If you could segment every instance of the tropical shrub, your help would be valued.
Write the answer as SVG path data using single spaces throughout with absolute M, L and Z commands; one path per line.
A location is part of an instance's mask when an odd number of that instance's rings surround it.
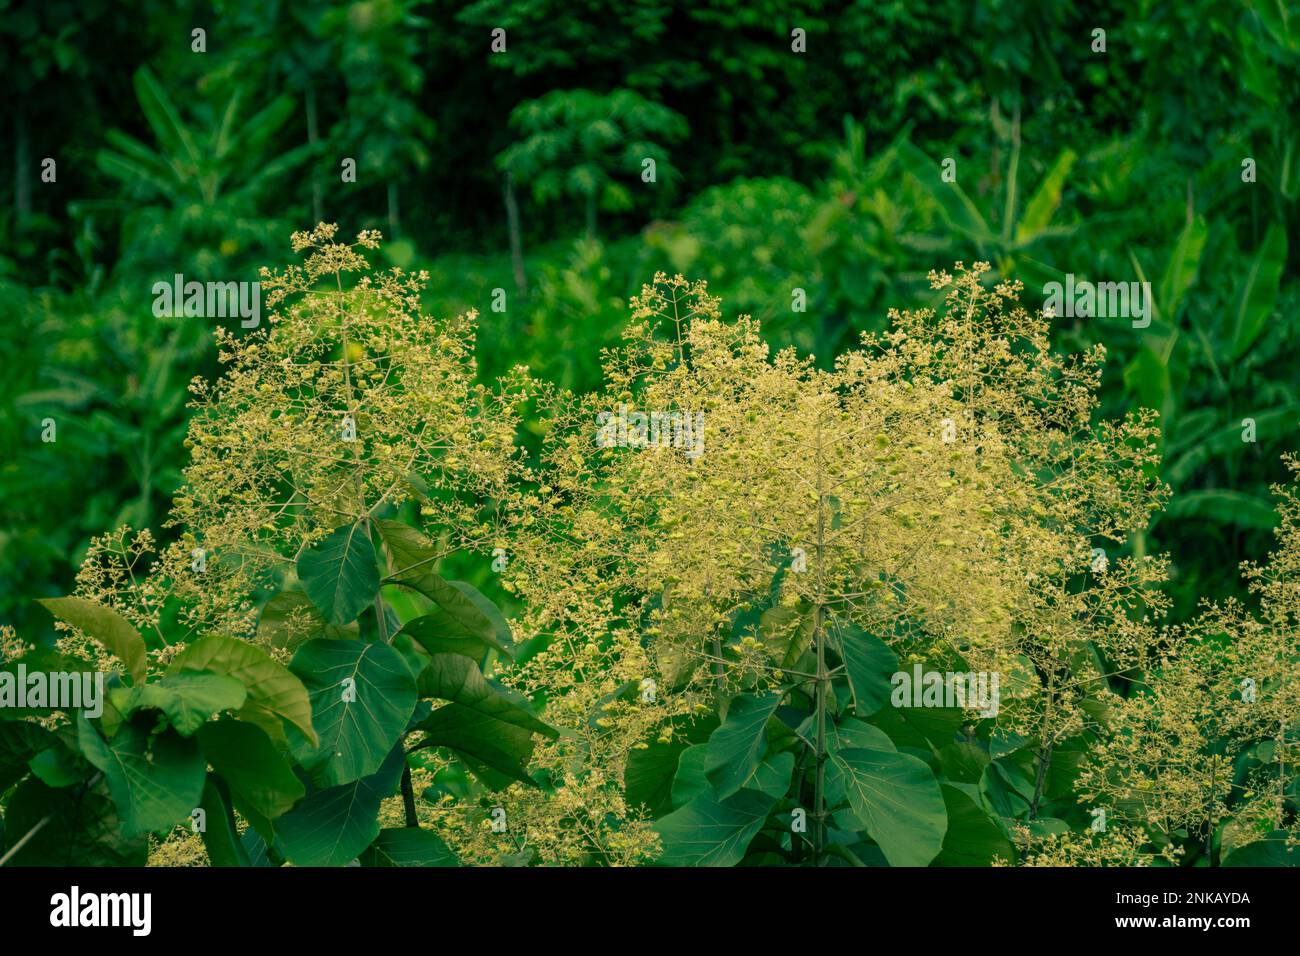
M 722 322 L 719 303 L 701 284 L 661 275 L 633 301 L 627 345 L 607 359 L 605 389 L 557 408 L 543 487 L 525 502 L 510 580 L 525 599 L 524 633 L 545 632 L 550 643 L 519 671 L 534 693 L 561 689 L 586 723 L 584 750 L 602 768 L 624 759 L 626 796 L 656 818 L 666 863 L 874 861 L 905 865 L 1014 858 L 1010 827 L 1021 819 L 1041 828 L 1048 770 L 1089 733 L 1108 670 L 1137 666 L 1147 653 L 1163 563 L 1150 557 L 1097 564 L 1096 543 L 1117 547 L 1163 498 L 1149 473 L 1154 432 L 1147 413 L 1118 424 L 1091 423 L 1101 352 L 1063 363 L 1048 350 L 1045 321 L 1017 306 L 1015 284 L 981 287 L 982 266 L 931 278 L 947 295 L 946 313 L 895 313 L 895 327 L 820 371 L 788 350 L 771 357 L 752 319 Z M 996 719 L 980 720 L 958 707 L 911 711 L 888 707 L 892 674 L 918 663 L 930 670 L 1002 673 L 1004 704 Z M 689 422 L 699 414 L 706 447 L 660 447 L 651 417 Z M 634 420 L 621 449 L 589 426 L 620 411 Z
M 283 96 L 254 111 L 246 109 L 246 89 L 237 87 L 221 106 L 200 101 L 200 123 L 187 122 L 154 73 L 144 66 L 134 74 L 134 91 L 153 141 L 149 144 L 121 130 L 109 130 L 105 136 L 108 146 L 95 153 L 97 168 L 127 189 L 127 199 L 82 201 L 74 205 L 77 213 L 94 217 L 110 214 L 121 219 L 122 266 L 129 268 L 191 272 L 209 276 L 237 253 L 269 249 L 274 238 L 288 229 L 283 222 L 256 215 L 275 187 L 313 155 L 313 147 L 305 144 L 268 159 L 267 149 L 295 111 L 293 101 Z

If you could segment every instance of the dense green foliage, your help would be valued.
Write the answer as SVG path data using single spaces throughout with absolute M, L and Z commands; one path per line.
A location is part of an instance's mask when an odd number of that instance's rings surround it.
M 1164 476 L 1181 495 L 1150 531 L 1150 549 L 1170 548 L 1177 615 L 1186 617 L 1199 595 L 1232 593 L 1232 576 L 1217 572 L 1243 556 L 1262 556 L 1272 523 L 1268 488 L 1300 408 L 1289 374 L 1289 318 L 1297 298 L 1286 238 L 1295 231 L 1300 152 L 1293 121 L 1300 48 L 1284 4 L 6 4 L 1 55 L 16 83 L 0 172 L 11 196 L 0 212 L 0 273 L 11 338 L 4 366 L 2 615 L 27 622 L 16 595 L 60 592 L 92 533 L 123 521 L 146 524 L 177 485 L 183 383 L 195 372 L 211 373 L 210 327 L 148 315 L 151 283 L 175 271 L 240 279 L 270 255 L 284 225 L 329 220 L 385 227 L 393 263 L 430 268 L 434 311 L 486 310 L 496 287 L 508 291 L 508 308 L 483 323 L 486 371 L 498 372 L 521 360 L 554 381 L 577 389 L 596 382 L 595 347 L 612 342 L 623 301 L 656 268 L 708 276 L 714 290 L 765 322 L 769 337 L 825 356 L 922 291 L 924 271 L 938 262 L 985 256 L 1030 284 L 1066 274 L 1153 282 L 1157 320 L 1143 331 L 1111 320 L 1078 321 L 1059 332 L 1068 349 L 1103 342 L 1124 375 L 1107 382 L 1106 411 L 1142 402 L 1164 413 Z M 514 169 L 520 258 L 512 264 L 502 169 Z M 35 440 L 48 414 L 63 424 L 57 456 Z M 658 183 L 642 183 L 635 141 L 659 158 Z M 958 159 L 958 200 L 931 163 Z M 190 29 L 207 29 L 207 53 L 191 51 Z M 358 162 L 356 183 L 340 183 L 340 160 Z M 1243 157 L 1258 162 L 1258 183 L 1242 184 Z M 807 290 L 808 312 L 790 311 L 792 288 Z M 793 54 L 788 33 L 806 30 L 808 53 Z M 1107 29 L 1106 54 L 1091 53 L 1092 30 Z M 39 180 L 43 157 L 58 163 L 56 183 Z M 1240 441 L 1242 418 L 1258 423 L 1256 443 Z M 493 28 L 506 29 L 506 52 L 491 52 Z

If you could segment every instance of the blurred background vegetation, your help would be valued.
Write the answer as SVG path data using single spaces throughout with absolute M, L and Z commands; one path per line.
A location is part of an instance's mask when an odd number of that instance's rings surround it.
M 795 346 L 825 362 L 864 331 L 884 328 L 887 308 L 928 305 L 927 270 L 981 258 L 1025 282 L 1031 307 L 1051 280 L 1150 281 L 1155 317 L 1145 330 L 1122 318 L 1061 319 L 1057 345 L 1070 352 L 1100 341 L 1109 351 L 1103 413 L 1114 416 L 1144 403 L 1163 413 L 1163 474 L 1175 496 L 1136 547 L 1173 552 L 1175 617 L 1187 617 L 1198 598 L 1238 593 L 1235 564 L 1268 551 L 1274 517 L 1268 485 L 1284 476 L 1278 454 L 1299 449 L 1300 389 L 1295 372 L 1297 194 L 1300 189 L 1300 7 L 1283 1 L 1077 4 L 1060 0 L 818 2 L 814 0 L 480 0 L 474 3 L 420 2 L 0 0 L 0 58 L 8 87 L 0 160 L 0 293 L 6 336 L 0 371 L 0 622 L 47 629 L 31 598 L 66 593 L 89 537 L 124 523 L 157 528 L 180 478 L 189 378 L 217 373 L 211 319 L 153 317 L 151 285 L 178 272 L 201 281 L 255 280 L 257 266 L 287 261 L 289 231 L 335 220 L 344 235 L 380 227 L 391 264 L 431 271 L 427 309 L 443 314 L 479 308 L 484 376 L 521 362 L 560 385 L 581 390 L 597 382 L 600 347 L 617 342 L 628 297 L 658 269 L 706 278 L 727 309 L 760 317 L 770 343 Z M 956 159 L 957 183 L 940 181 L 940 160 Z M 57 420 L 58 442 L 41 442 L 42 419 Z M 806 30 L 807 53 L 791 52 L 792 29 Z M 356 159 L 356 183 L 340 181 L 343 159 Z M 643 158 L 656 159 L 656 182 L 641 181 Z M 793 289 L 807 290 L 807 312 L 792 311 Z M 57 160 L 57 182 L 40 179 L 46 157 Z M 493 289 L 506 289 L 507 311 L 492 312 Z M 206 53 L 193 52 L 193 29 L 206 30 Z M 1245 158 L 1256 161 L 1257 182 L 1242 182 Z M 1256 442 L 1242 441 L 1242 419 L 1254 419 Z M 505 29 L 506 51 L 491 51 L 494 29 Z M 1092 51 L 1096 28 L 1106 30 L 1106 53 Z

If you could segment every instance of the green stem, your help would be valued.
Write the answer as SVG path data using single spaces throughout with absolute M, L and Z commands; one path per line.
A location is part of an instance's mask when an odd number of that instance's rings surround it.
M 419 822 L 416 807 L 411 773 L 409 765 L 404 768 L 401 780 L 401 787 L 406 827 L 411 828 L 419 828 Z
M 1047 698 L 1040 738 L 1040 747 L 1037 754 L 1037 770 L 1035 787 L 1030 809 L 1030 820 L 1036 819 L 1038 815 L 1041 799 L 1051 761 L 1053 745 L 1050 729 L 1054 699 L 1054 672 L 1048 676 Z
M 814 790 L 814 865 L 820 866 L 826 841 L 825 766 L 827 758 L 826 737 L 826 722 L 830 684 L 825 660 L 824 592 L 825 505 L 821 418 L 819 413 L 817 425 L 816 458 L 818 503 L 816 564 L 817 574 L 817 595 L 814 610 L 814 637 L 817 660 L 817 681 L 815 699 L 816 723 L 816 760 Z

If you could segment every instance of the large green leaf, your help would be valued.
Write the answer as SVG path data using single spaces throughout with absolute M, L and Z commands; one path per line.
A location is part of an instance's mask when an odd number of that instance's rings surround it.
M 218 781 L 209 774 L 203 791 L 200 806 L 205 812 L 206 820 L 201 834 L 211 867 L 242 867 L 251 865 L 247 852 L 241 843 L 226 797 L 220 792 Z
M 316 640 L 301 645 L 290 666 L 308 690 L 312 709 L 312 721 L 319 739 L 319 747 L 299 743 L 294 753 L 322 786 L 345 784 L 377 771 L 407 726 L 417 701 L 415 682 L 401 656 L 388 645 L 350 640 Z
M 1017 817 L 1029 809 L 1033 798 L 1033 785 L 1026 772 L 1007 759 L 998 759 L 990 762 L 985 768 L 981 776 L 979 786 L 980 793 L 992 808 L 1002 817 L 1009 820 Z
M 251 866 L 260 867 L 274 867 L 283 865 L 283 855 L 279 850 L 274 848 L 274 839 L 269 842 L 255 827 L 250 827 L 243 832 L 240 838 L 240 846 L 248 858 Z
M 33 756 L 29 762 L 32 773 L 49 786 L 58 788 L 75 786 L 84 782 L 89 775 L 89 766 L 81 755 L 77 745 L 75 727 L 66 726 L 61 729 L 54 743 Z
M 1293 53 L 1300 50 L 1300 32 L 1292 28 L 1287 4 L 1281 0 L 1252 0 L 1250 6 L 1275 42 Z
M 1015 240 L 1018 245 L 1023 245 L 1034 240 L 1047 228 L 1060 202 L 1066 179 L 1079 155 L 1073 150 L 1067 147 L 1062 149 L 1035 192 L 1028 202 L 1016 230 Z
M 433 601 L 436 607 L 431 613 L 409 623 L 406 629 L 432 653 L 445 652 L 469 653 L 471 640 L 481 642 L 509 656 L 513 654 L 513 640 L 508 624 L 493 603 L 467 582 L 445 580 L 435 573 L 421 570 L 393 580 L 416 591 Z
M 1225 867 L 1300 867 L 1300 851 L 1288 844 L 1288 832 L 1279 830 L 1270 832 L 1260 839 L 1235 849 L 1224 858 L 1221 865 Z
M 81 597 L 70 597 L 39 599 L 40 603 L 61 620 L 77 628 L 112 652 L 124 665 L 135 683 L 143 683 L 147 667 L 145 642 L 133 625 L 113 609 Z
M 898 707 L 890 706 L 882 708 L 870 717 L 867 722 L 882 729 L 897 747 L 910 747 L 922 750 L 944 746 L 955 741 L 959 730 L 966 718 L 965 712 L 956 708 L 922 707 Z
M 535 785 L 525 768 L 533 750 L 533 730 L 501 719 L 486 711 L 456 703 L 449 703 L 436 710 L 416 727 L 426 734 L 419 747 L 441 746 L 453 750 L 486 786 L 492 789 L 502 789 L 513 781 Z
M 846 672 L 855 702 L 855 712 L 861 717 L 869 716 L 879 710 L 890 698 L 892 676 L 898 669 L 898 657 L 885 642 L 855 626 L 850 626 L 842 630 L 838 635 Z
M 701 795 L 712 793 L 718 797 L 707 776 L 707 764 L 709 757 L 709 749 L 707 744 L 697 744 L 686 749 L 681 755 L 676 772 L 671 783 L 671 804 L 673 808 L 681 807 Z
M 942 866 L 989 866 L 998 858 L 1009 864 L 1018 858 L 1014 846 L 994 820 L 965 792 L 948 784 L 941 787 L 947 816 L 947 828 L 943 839 L 942 850 L 935 862 Z
M 378 519 L 375 523 L 381 538 L 389 553 L 392 572 L 397 577 L 409 574 L 416 577 L 431 572 L 438 555 L 430 543 L 419 531 L 403 522 L 389 519 Z
M 249 643 L 220 635 L 207 635 L 184 649 L 173 659 L 168 671 L 168 675 L 193 672 L 209 672 L 231 676 L 242 682 L 249 697 L 237 716 L 258 724 L 275 739 L 284 739 L 280 719 L 287 721 L 314 743 L 317 739 L 312 723 L 312 713 L 307 691 L 300 680 L 288 669 L 273 660 L 262 650 Z
M 464 622 L 441 608 L 437 608 L 431 613 L 412 619 L 403 626 L 400 633 L 409 636 L 431 654 L 449 653 L 462 655 L 475 662 L 481 661 L 490 649 L 495 649 L 509 655 L 510 649 L 501 643 L 493 633 L 473 630 L 466 626 Z
M 938 749 L 937 754 L 942 772 L 947 779 L 953 782 L 978 785 L 985 767 L 990 763 L 990 755 L 978 743 L 966 741 L 947 745 Z
M 1135 395 L 1141 405 L 1154 409 L 1160 413 L 1162 423 L 1171 420 L 1173 408 L 1173 391 L 1168 363 L 1153 349 L 1144 345 L 1139 348 L 1123 371 L 1123 379 L 1129 392 Z
M 399 746 L 393 749 L 376 773 L 343 785 L 312 792 L 280 818 L 276 826 L 277 846 L 290 861 L 298 866 L 342 866 L 358 857 L 380 835 L 379 812 L 382 801 L 394 793 L 406 764 L 403 749 Z
M 509 657 L 513 652 L 513 639 L 509 626 L 497 607 L 474 587 L 465 582 L 445 580 L 433 570 L 439 555 L 418 532 L 401 522 L 380 519 L 376 525 L 391 556 L 394 571 L 388 580 L 422 594 L 436 605 L 435 611 L 407 624 L 414 637 L 432 653 L 448 651 L 478 658 L 474 652 L 477 646 L 490 645 Z
M 157 188 L 160 193 L 170 201 L 175 201 L 179 195 L 174 170 L 168 166 L 166 159 L 137 139 L 119 130 L 106 130 L 104 140 L 114 150 L 102 149 L 96 153 L 97 166 L 109 175 L 127 182 L 134 178 Z
M 788 750 L 777 753 L 767 754 L 746 782 L 746 788 L 760 792 L 777 799 L 783 797 L 790 791 L 796 760 L 794 752 Z
M 733 699 L 724 722 L 714 731 L 709 740 L 706 773 L 719 798 L 729 797 L 745 786 L 762 759 L 766 749 L 764 728 L 779 706 L 782 696 L 779 691 L 759 696 L 742 695 Z
M 234 804 L 246 815 L 255 814 L 267 820 L 273 820 L 289 810 L 305 794 L 305 789 L 286 758 L 258 726 L 240 721 L 225 719 L 207 723 L 200 729 L 198 737 L 207 761 L 230 789 Z
M 241 152 L 251 150 L 261 158 L 269 151 L 272 138 L 296 112 L 294 100 L 286 95 L 280 95 L 250 117 L 240 116 L 236 108 L 238 104 L 234 97 L 228 106 L 216 144 L 216 154 L 224 158 L 237 151 Z
M 711 792 L 702 793 L 683 806 L 655 822 L 654 829 L 660 834 L 663 851 L 657 862 L 667 866 L 734 866 L 744 858 L 747 847 L 761 829 L 777 802 L 776 798 L 754 790 L 743 789 L 722 800 Z
M 1158 289 L 1157 306 L 1164 320 L 1172 325 L 1175 321 L 1182 300 L 1198 274 L 1200 261 L 1208 236 L 1208 226 L 1203 216 L 1197 216 L 1185 224 L 1176 242 Z
M 845 717 L 837 721 L 828 721 L 828 734 L 829 748 L 833 750 L 849 749 L 896 750 L 895 744 L 885 732 L 878 727 L 852 717 Z M 811 734 L 815 733 L 815 715 L 810 715 L 799 731 L 811 740 Z
M 136 94 L 142 110 L 160 145 L 173 163 L 179 161 L 196 168 L 201 166 L 200 154 L 190 133 L 184 124 L 161 83 L 148 67 L 142 66 L 135 73 L 133 78 Z
M 375 551 L 364 522 L 358 522 L 337 529 L 300 555 L 297 564 L 297 573 L 307 594 L 329 624 L 342 625 L 352 622 L 373 600 L 379 589 L 379 576 Z
M 1242 527 L 1269 530 L 1274 528 L 1278 520 L 1273 504 L 1269 500 L 1231 489 L 1200 489 L 1181 493 L 1172 499 L 1164 514 L 1166 518 L 1193 518 Z
M 675 739 L 668 743 L 662 743 L 657 740 L 649 741 L 644 748 L 632 750 L 628 756 L 624 773 L 627 804 L 632 807 L 644 806 L 651 817 L 658 816 L 672 805 L 671 795 L 680 760 L 688 745 L 684 740 Z
M 1286 263 L 1287 249 L 1286 231 L 1274 222 L 1269 227 L 1261 245 L 1254 255 L 1237 291 L 1225 339 L 1229 344 L 1229 359 L 1234 360 L 1241 357 L 1253 345 L 1275 308 L 1282 274 Z
M 135 687 L 123 694 L 114 696 L 114 704 L 123 716 L 129 716 L 138 709 L 149 708 L 160 710 L 166 715 L 171 725 L 184 737 L 191 736 L 216 713 L 227 710 L 238 711 L 246 702 L 247 692 L 242 681 L 227 675 L 191 672 L 165 676 L 160 681 Z
M 872 837 L 892 866 L 926 866 L 941 850 L 947 825 L 944 798 L 930 768 L 918 758 L 898 752 L 849 748 L 833 753 L 827 767 L 828 800 L 832 805 L 846 799 L 854 823 Z
M 1241 417 L 1235 416 L 1189 444 L 1188 448 L 1171 457 L 1162 469 L 1162 477 L 1176 487 L 1185 483 L 1211 459 L 1235 456 L 1243 447 Z M 1278 441 L 1289 435 L 1300 412 L 1300 405 L 1287 403 L 1250 414 L 1255 424 L 1257 438 L 1260 444 Z M 1171 503 L 1176 503 L 1181 496 L 1175 495 Z
M 711 714 L 698 720 L 680 716 L 669 723 L 668 744 L 657 738 L 647 741 L 644 748 L 634 749 L 629 753 L 624 773 L 627 802 L 629 806 L 645 805 L 649 816 L 656 817 L 673 808 L 672 795 L 679 762 L 683 754 L 692 743 L 705 742 L 717 723 L 717 718 Z
M 169 828 L 188 818 L 201 799 L 205 775 L 205 763 L 197 743 L 168 729 L 151 737 L 149 728 L 151 721 L 139 719 L 123 724 L 111 740 L 106 741 L 83 714 L 78 714 L 78 742 L 87 760 L 104 773 L 114 801 L 122 817 L 123 831 L 130 836 Z
M 456 867 L 460 865 L 455 853 L 434 833 L 425 829 L 408 827 L 382 829 L 377 839 L 360 856 L 361 865 L 371 867 Z
M 456 654 L 434 654 L 418 678 L 418 691 L 420 696 L 446 700 L 472 708 L 503 722 L 552 737 L 558 733 L 534 715 L 526 699 L 516 692 L 488 681 L 473 661 Z

